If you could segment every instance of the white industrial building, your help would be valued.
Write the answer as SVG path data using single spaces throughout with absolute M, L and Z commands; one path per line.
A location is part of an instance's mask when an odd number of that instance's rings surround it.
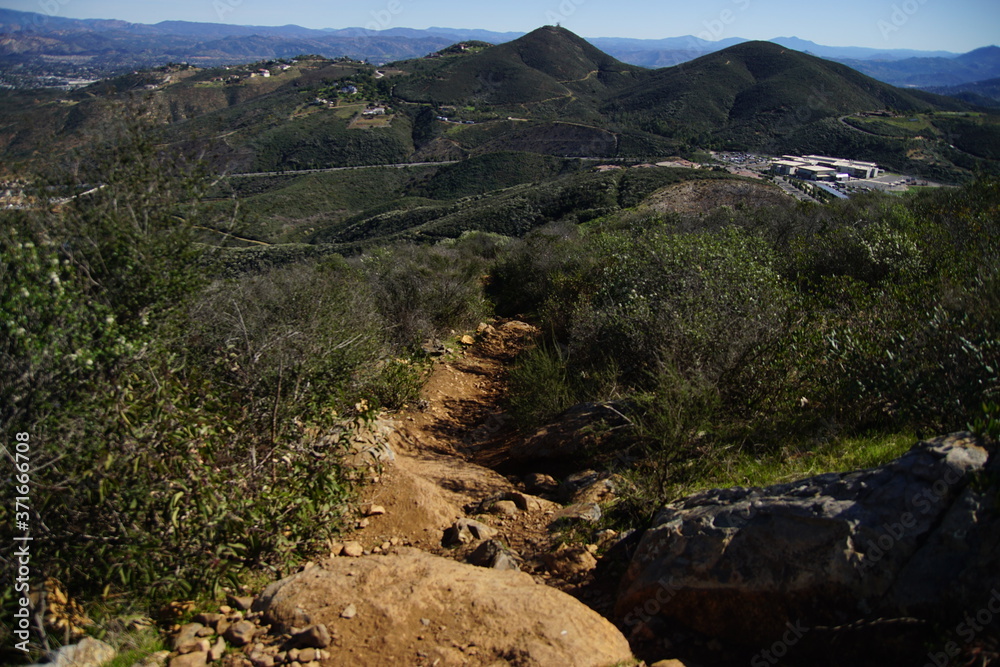
M 862 179 L 876 178 L 885 172 L 874 163 L 814 155 L 802 156 L 785 155 L 780 159 L 772 160 L 772 169 L 776 174 L 791 176 L 807 180 L 830 181 L 845 181 L 851 178 Z

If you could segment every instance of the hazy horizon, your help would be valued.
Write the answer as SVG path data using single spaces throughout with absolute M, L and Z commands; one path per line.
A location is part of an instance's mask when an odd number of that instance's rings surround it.
M 587 38 L 661 39 L 691 35 L 710 41 L 738 38 L 768 40 L 780 37 L 795 37 L 827 46 L 965 52 L 1000 42 L 1000 4 L 992 0 L 956 0 L 947 4 L 928 0 L 845 0 L 825 7 L 783 0 L 710 0 L 700 3 L 640 0 L 626 4 L 604 0 L 551 0 L 542 3 L 514 0 L 503 3 L 458 3 L 435 0 L 365 0 L 349 3 L 320 3 L 303 0 L 288 0 L 279 4 L 247 0 L 176 0 L 170 3 L 141 2 L 137 0 L 3 0 L 0 7 L 77 19 L 115 19 L 148 24 L 172 20 L 252 26 L 283 26 L 292 24 L 315 29 L 361 27 L 373 30 L 442 27 L 457 29 L 480 29 L 498 32 L 527 32 L 546 24 L 558 23 Z

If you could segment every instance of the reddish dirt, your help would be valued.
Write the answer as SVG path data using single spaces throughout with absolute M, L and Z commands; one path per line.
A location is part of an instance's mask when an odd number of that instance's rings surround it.
M 630 663 L 631 650 L 625 637 L 598 612 L 610 608 L 610 599 L 595 605 L 592 585 L 595 560 L 586 546 L 560 546 L 559 535 L 549 528 L 559 504 L 528 495 L 528 509 L 511 515 L 483 512 L 480 504 L 505 494 L 525 491 L 517 477 L 507 478 L 473 459 L 502 448 L 516 436 L 512 422 L 501 410 L 507 364 L 538 335 L 535 328 L 520 322 L 508 322 L 480 329 L 478 335 L 460 350 L 436 359 L 417 405 L 394 416 L 388 439 L 395 458 L 376 471 L 377 481 L 363 489 L 362 508 L 368 514 L 343 542 L 359 541 L 366 555 L 357 559 L 344 555 L 312 563 L 298 574 L 271 585 L 260 595 L 268 623 L 275 623 L 268 643 L 280 642 L 275 629 L 323 622 L 335 637 L 323 665 L 521 665 L 570 664 L 590 667 Z M 445 530 L 463 516 L 495 528 L 499 540 L 517 555 L 520 572 L 458 566 L 481 542 L 451 548 L 442 544 Z M 247 665 L 240 653 L 231 665 Z M 348 605 L 354 609 L 350 617 L 343 616 Z M 571 593 L 578 602 L 556 591 Z
M 422 393 L 419 405 L 394 417 L 397 426 L 390 440 L 397 459 L 364 494 L 364 502 L 384 507 L 386 514 L 368 517 L 368 525 L 345 539 L 357 539 L 368 550 L 395 539 L 400 544 L 418 547 L 428 552 L 463 560 L 476 545 L 451 549 L 442 545 L 444 530 L 461 517 L 474 518 L 498 530 L 497 538 L 524 559 L 520 568 L 541 582 L 574 594 L 590 572 L 570 564 L 553 567 L 550 555 L 559 549 L 559 535 L 548 529 L 556 506 L 553 502 L 509 517 L 479 512 L 479 503 L 509 492 L 524 491 L 517 477 L 507 478 L 475 461 L 488 449 L 491 463 L 515 430 L 501 407 L 507 363 L 536 336 L 536 328 L 513 320 L 479 332 L 475 344 L 437 360 Z

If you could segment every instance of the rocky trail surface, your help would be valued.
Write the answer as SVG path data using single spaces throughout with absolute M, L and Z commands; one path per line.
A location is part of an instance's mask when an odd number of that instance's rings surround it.
M 473 521 L 486 527 L 481 534 L 503 545 L 508 564 L 568 591 L 583 581 L 596 562 L 591 553 L 595 548 L 560 549 L 558 532 L 553 524 L 568 518 L 577 503 L 570 502 L 569 491 L 545 474 L 503 476 L 494 469 L 508 460 L 504 454 L 513 436 L 508 419 L 499 406 L 503 390 L 504 366 L 536 332 L 532 326 L 517 321 L 482 327 L 475 343 L 459 356 L 440 358 L 423 391 L 423 398 L 416 410 L 396 416 L 396 425 L 388 437 L 395 459 L 376 483 L 366 489 L 366 506 L 376 508 L 357 535 L 363 544 L 377 546 L 393 539 L 437 555 L 464 561 L 483 541 L 476 531 L 455 530 L 456 522 Z M 553 499 L 566 499 L 569 510 Z
M 169 667 L 202 667 L 217 658 L 219 642 L 236 649 L 221 657 L 219 664 L 235 667 L 318 667 L 328 665 L 526 666 L 635 664 L 628 641 L 612 623 L 569 593 L 589 598 L 597 545 L 561 546 L 557 526 L 598 505 L 572 501 L 572 490 L 545 475 L 506 477 L 476 460 L 500 462 L 514 432 L 500 407 L 505 366 L 538 332 L 528 324 L 513 321 L 479 327 L 476 337 L 466 336 L 458 353 L 439 349 L 418 404 L 374 425 L 357 439 L 355 465 L 367 464 L 373 482 L 363 490 L 362 516 L 342 541 L 331 545 L 331 556 L 267 587 L 252 600 L 233 601 L 218 614 L 202 614 L 174 635 Z M 611 609 L 610 595 L 600 605 Z

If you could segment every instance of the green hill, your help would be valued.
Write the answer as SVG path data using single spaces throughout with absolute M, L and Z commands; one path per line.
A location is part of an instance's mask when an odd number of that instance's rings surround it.
M 609 99 L 602 110 L 618 121 L 652 133 L 684 140 L 717 143 L 756 149 L 777 148 L 784 136 L 812 123 L 862 111 L 891 110 L 905 113 L 968 109 L 962 102 L 921 92 L 905 91 L 877 81 L 844 66 L 766 42 L 747 42 L 679 66 L 652 72 L 642 83 Z
M 462 53 L 449 57 L 411 61 L 401 66 L 412 75 L 397 85 L 394 93 L 406 101 L 439 104 L 467 104 L 472 103 L 502 106 L 529 105 L 552 100 L 569 100 L 580 98 L 594 101 L 634 83 L 642 77 L 645 70 L 621 62 L 597 49 L 581 38 L 562 28 L 544 27 L 514 41 L 466 55 Z
M 545 27 L 498 47 L 479 42 L 460 43 L 424 58 L 396 63 L 379 70 L 365 63 L 307 58 L 295 63 L 261 62 L 227 70 L 178 66 L 133 74 L 70 93 L 26 94 L 0 91 L 0 156 L 8 165 L 19 160 L 50 163 L 54 157 L 101 135 L 114 109 L 130 103 L 147 107 L 162 127 L 165 142 L 211 154 L 215 171 L 273 171 L 448 160 L 513 152 L 569 157 L 635 157 L 646 159 L 711 149 L 750 150 L 768 153 L 826 153 L 880 162 L 893 169 L 948 181 L 961 181 L 977 171 L 998 172 L 994 115 L 949 120 L 944 113 L 968 113 L 976 109 L 960 100 L 889 86 L 842 65 L 765 42 L 747 42 L 670 69 L 649 70 L 624 64 L 561 27 Z M 928 117 L 929 132 L 885 132 L 855 117 L 873 111 L 893 118 Z M 365 118 L 362 111 L 375 104 L 388 110 L 382 118 Z M 270 77 L 250 77 L 266 66 Z M 484 172 L 484 183 L 492 183 L 493 175 Z

